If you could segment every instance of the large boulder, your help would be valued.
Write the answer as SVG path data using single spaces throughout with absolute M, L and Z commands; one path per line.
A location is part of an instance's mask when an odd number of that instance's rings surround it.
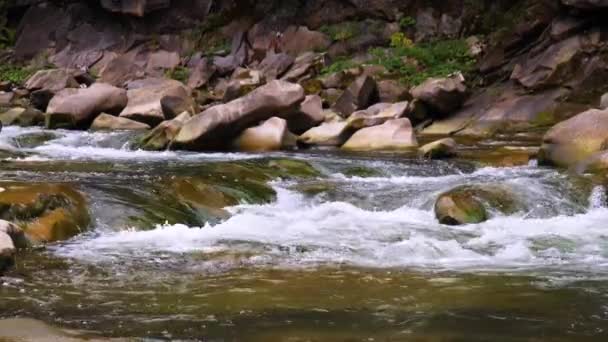
M 295 58 L 285 53 L 279 53 L 269 52 L 259 65 L 258 68 L 262 73 L 267 80 L 272 80 L 277 79 L 284 75 L 289 69 L 293 65 Z
M 506 214 L 511 214 L 521 209 L 514 195 L 508 190 L 502 186 L 489 184 L 484 185 L 460 186 L 444 193 L 440 195 L 435 204 L 435 213 L 437 218 L 441 224 L 450 225 L 474 224 L 483 222 L 489 219 L 492 211 L 496 211 Z
M 309 30 L 306 26 L 290 26 L 284 32 L 281 46 L 282 50 L 294 56 L 310 51 L 325 51 L 331 46 L 331 39 L 321 32 Z
M 350 127 L 358 130 L 359 129 L 380 125 L 390 120 L 405 117 L 410 111 L 410 106 L 409 102 L 406 101 L 393 104 L 381 103 L 372 106 L 365 110 L 357 111 L 350 116 L 347 121 Z
M 179 81 L 167 79 L 149 79 L 143 81 L 130 84 L 130 88 L 127 92 L 128 101 L 127 105 L 120 114 L 121 117 L 145 123 L 153 127 L 165 120 L 169 120 L 174 118 L 173 113 L 164 113 L 161 100 L 166 97 L 180 98 L 185 102 L 190 102 L 190 90 Z
M 173 147 L 182 149 L 203 150 L 225 148 L 229 142 L 244 130 L 273 116 L 283 116 L 296 110 L 305 97 L 303 88 L 299 85 L 283 81 L 275 80 L 255 90 L 243 97 L 222 105 L 212 107 L 188 120 L 175 139 Z
M 333 108 L 338 113 L 344 117 L 347 117 L 356 111 L 367 108 L 377 99 L 378 95 L 376 83 L 372 77 L 364 75 L 355 80 L 345 91 L 337 101 Z
M 455 156 L 456 152 L 457 145 L 456 141 L 452 138 L 445 138 L 427 144 L 418 149 L 418 153 L 420 157 L 428 159 L 440 159 L 447 158 Z
M 110 114 L 102 113 L 93 122 L 90 128 L 92 130 L 111 130 L 109 131 L 118 130 L 146 130 L 150 129 L 150 126 L 144 123 L 139 122 L 124 118 L 121 118 Z
M 544 164 L 555 165 L 565 167 L 569 167 L 588 158 L 595 153 L 608 148 L 608 111 L 597 110 L 593 109 L 582 113 L 575 116 L 554 126 L 545 134 L 539 155 L 539 163 Z
M 464 78 L 461 73 L 451 77 L 445 78 L 435 78 L 429 79 L 420 85 L 412 89 L 411 93 L 414 98 L 420 100 L 430 107 L 434 111 L 441 115 L 450 114 L 460 108 L 463 104 L 467 96 L 467 88 L 464 83 Z
M 588 58 L 585 49 L 585 38 L 581 36 L 575 36 L 554 44 L 550 46 L 541 53 L 527 58 L 521 63 L 515 66 L 512 73 L 511 78 L 526 88 L 535 89 L 551 86 L 558 86 L 563 84 L 572 79 L 579 70 L 582 61 Z
M 255 127 L 249 128 L 242 132 L 233 143 L 234 148 L 240 151 L 254 152 L 271 151 L 275 151 L 285 149 L 291 149 L 295 147 L 297 137 L 289 131 L 287 123 L 284 119 L 273 117 Z
M 0 219 L 11 221 L 21 227 L 29 243 L 34 244 L 58 241 L 70 238 L 87 229 L 90 222 L 90 218 L 85 198 L 71 186 L 63 184 L 10 183 L 1 185 L 4 191 L 0 192 Z
M 418 144 L 410 120 L 406 118 L 390 120 L 381 125 L 365 128 L 358 131 L 342 146 L 343 149 L 355 151 L 379 151 L 388 150 L 392 151 L 399 150 L 410 150 L 418 146 Z
M 127 104 L 127 95 L 125 90 L 103 83 L 95 83 L 91 87 L 82 89 L 66 89 L 56 94 L 50 102 L 47 109 L 46 118 L 46 124 L 47 128 L 84 128 L 91 124 L 97 115 L 104 112 L 115 114 L 119 113 Z
M 297 57 L 289 70 L 281 78 L 281 80 L 292 82 L 299 82 L 306 79 L 309 79 L 317 75 L 326 65 L 326 59 L 325 55 L 312 52 L 305 52 Z
M 6 126 L 13 125 L 25 127 L 28 126 L 33 126 L 41 124 L 44 122 L 44 114 L 38 110 L 31 108 L 26 108 L 16 107 L 11 109 L 0 114 L 0 122 Z
M 298 110 L 285 116 L 287 120 L 289 130 L 296 134 L 301 134 L 314 127 L 319 125 L 324 121 L 325 117 L 322 106 L 322 99 L 317 95 L 308 95 L 300 105 Z
M 223 98 L 223 102 L 228 102 L 243 96 L 247 94 L 264 83 L 265 79 L 260 71 L 241 68 L 238 68 L 233 74 L 229 82 L 227 83 Z
M 348 124 L 346 121 L 338 121 L 334 122 L 326 122 L 317 127 L 312 128 L 301 135 L 298 139 L 299 142 L 305 145 L 326 146 L 341 146 L 351 137 L 354 131 Z
M 608 175 L 608 149 L 603 151 L 596 153 L 592 155 L 588 158 L 578 163 L 575 168 L 578 173 L 584 173 L 603 174 Z
M 31 91 L 38 90 L 45 90 L 56 93 L 66 88 L 78 88 L 79 84 L 75 79 L 73 70 L 63 69 L 47 69 L 38 71 L 27 80 L 24 85 L 25 88 Z
M 156 151 L 161 151 L 167 149 L 172 141 L 173 141 L 181 129 L 184 123 L 190 119 L 191 115 L 185 112 L 173 119 L 164 121 L 157 126 L 151 131 L 142 137 L 137 144 L 137 147 L 145 150 Z

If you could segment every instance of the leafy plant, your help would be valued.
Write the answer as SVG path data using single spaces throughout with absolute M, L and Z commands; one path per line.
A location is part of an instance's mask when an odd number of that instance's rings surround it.
M 189 75 L 189 69 L 185 67 L 179 66 L 178 67 L 166 71 L 165 74 L 166 77 L 169 78 L 185 83 L 188 81 Z
M 0 66 L 0 81 L 7 81 L 16 84 L 21 84 L 31 75 L 36 71 L 30 69 L 8 64 L 4 64 Z
M 356 67 L 356 63 L 350 59 L 348 58 L 339 58 L 334 61 L 331 65 L 327 66 L 321 70 L 321 75 L 326 75 L 334 73 L 343 71 L 351 68 Z
M 355 23 L 351 22 L 344 22 L 344 23 L 332 25 L 327 25 L 320 28 L 320 31 L 324 33 L 329 36 L 332 40 L 337 41 L 345 41 L 358 35 L 359 33 L 359 29 Z
M 399 22 L 400 27 L 402 30 L 406 30 L 416 25 L 416 20 L 410 16 L 406 16 L 402 18 L 401 18 Z
M 373 57 L 371 64 L 381 65 L 387 69 L 389 73 L 399 78 L 404 84 L 411 85 L 417 85 L 429 78 L 438 77 L 445 77 L 451 74 L 459 71 L 465 73 L 471 71 L 475 61 L 469 53 L 468 45 L 462 40 L 449 40 L 433 42 L 419 45 L 415 45 L 409 41 L 403 40 L 401 36 L 396 36 L 391 48 L 386 49 L 378 48 L 374 48 L 370 52 Z

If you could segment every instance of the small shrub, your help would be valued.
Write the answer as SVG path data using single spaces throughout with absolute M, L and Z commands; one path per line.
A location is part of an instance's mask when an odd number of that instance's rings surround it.
M 388 49 L 374 48 L 370 52 L 373 57 L 371 63 L 383 66 L 393 75 L 399 77 L 403 84 L 412 85 L 417 85 L 432 77 L 445 77 L 451 74 L 459 71 L 465 73 L 471 71 L 475 61 L 471 55 L 470 57 L 468 46 L 465 41 L 459 40 L 449 40 L 433 42 L 419 45 L 415 45 L 408 40 L 404 40 L 402 36 L 399 35 L 394 37 L 392 47 Z
M 0 81 L 6 81 L 10 82 L 14 84 L 21 84 L 27 80 L 35 71 L 35 70 L 30 69 L 14 65 L 6 64 L 0 66 Z
M 406 16 L 402 18 L 401 18 L 399 22 L 400 27 L 402 30 L 406 30 L 416 25 L 416 20 L 410 16 Z
M 359 29 L 356 24 L 357 23 L 351 22 L 344 22 L 344 23 L 332 25 L 326 25 L 320 28 L 320 31 L 324 33 L 328 36 L 335 41 L 345 41 L 358 35 L 359 33 Z
M 188 81 L 189 75 L 189 69 L 181 66 L 166 71 L 165 74 L 166 77 L 169 78 L 185 83 Z
M 331 65 L 327 66 L 321 70 L 321 74 L 324 75 L 328 75 L 334 73 L 343 71 L 351 68 L 356 67 L 356 63 L 350 59 L 348 58 L 339 58 L 334 61 Z

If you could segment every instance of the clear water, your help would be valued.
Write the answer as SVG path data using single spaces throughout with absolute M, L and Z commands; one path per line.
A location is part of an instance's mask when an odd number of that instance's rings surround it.
M 42 130 L 7 127 L 0 134 L 0 148 L 3 152 L 2 181 L 67 182 L 75 184 L 87 196 L 94 221 L 91 231 L 71 240 L 20 254 L 16 269 L 5 276 L 0 287 L 0 317 L 34 317 L 59 326 L 92 331 L 103 336 L 163 339 L 280 341 L 409 340 L 604 340 L 608 335 L 608 216 L 604 186 L 551 169 L 540 168 L 532 164 L 516 167 L 492 167 L 465 160 L 433 162 L 395 155 L 349 155 L 325 152 L 260 154 L 156 152 L 132 151 L 127 133 L 59 132 L 56 138 L 35 147 L 19 147 L 14 138 Z M 236 165 L 257 173 L 256 165 L 281 157 L 307 161 L 321 173 L 318 177 L 274 179 L 270 182 L 277 198 L 266 205 L 246 202 L 226 208 L 229 214 L 215 219 L 194 214 L 187 208 L 172 206 L 158 186 L 168 179 L 203 176 L 224 165 Z M 514 194 L 522 209 L 508 217 L 494 212 L 489 222 L 452 228 L 438 224 L 431 209 L 438 194 L 462 184 L 488 184 L 504 186 Z M 248 181 L 247 177 L 229 173 L 223 181 L 236 185 Z M 130 224 L 132 217 L 145 217 L 145 224 Z

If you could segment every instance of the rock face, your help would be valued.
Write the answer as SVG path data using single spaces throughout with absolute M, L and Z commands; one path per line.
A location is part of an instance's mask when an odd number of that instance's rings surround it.
M 47 128 L 85 128 L 101 113 L 119 113 L 127 104 L 127 96 L 125 90 L 102 83 L 95 83 L 91 87 L 82 89 L 66 89 L 55 95 L 48 105 L 46 116 L 46 124 Z
M 445 138 L 425 145 L 420 148 L 418 152 L 419 156 L 429 159 L 440 159 L 452 157 L 456 155 L 456 149 L 457 145 L 455 140 L 451 138 Z
M 371 105 L 378 96 L 377 86 L 376 83 L 372 77 L 365 75 L 358 78 L 351 84 L 337 101 L 333 109 L 338 113 L 344 117 L 348 117 L 355 111 L 367 108 Z
M 107 10 L 120 13 L 127 14 L 135 16 L 142 17 L 147 13 L 156 10 L 169 8 L 171 4 L 171 0 L 101 0 L 101 5 Z
M 160 79 L 149 79 L 144 81 L 133 83 L 127 93 L 128 101 L 127 105 L 120 114 L 121 117 L 145 123 L 153 127 L 165 120 L 173 119 L 172 113 L 164 113 L 161 100 L 166 97 L 180 98 L 185 102 L 190 102 L 190 90 L 179 81 Z
M 408 118 L 390 120 L 381 125 L 362 129 L 356 132 L 342 147 L 344 149 L 358 151 L 382 151 L 409 150 L 418 146 L 414 131 Z
M 41 70 L 37 72 L 28 79 L 24 85 L 25 88 L 31 91 L 38 90 L 45 90 L 56 93 L 66 88 L 78 88 L 79 84 L 74 77 L 74 71 L 65 69 L 51 69 L 47 70 Z
M 152 131 L 143 136 L 138 143 L 138 147 L 145 150 L 158 151 L 164 150 L 168 148 L 170 143 L 173 141 L 181 129 L 184 123 L 192 117 L 189 113 L 185 112 L 171 120 L 164 121 L 153 129 Z
M 303 88 L 299 85 L 283 81 L 275 80 L 257 89 L 243 97 L 228 103 L 212 107 L 188 120 L 174 141 L 174 148 L 197 150 L 221 149 L 226 147 L 226 143 L 246 129 L 273 116 L 283 116 L 294 112 L 305 97 Z
M 451 190 L 439 196 L 435 205 L 435 213 L 437 218 L 441 224 L 452 225 L 474 224 L 483 222 L 489 219 L 490 215 L 489 209 L 495 210 L 507 214 L 511 214 L 520 209 L 514 195 L 509 190 L 499 185 L 485 184 L 483 185 L 461 186 Z
M 146 124 L 124 118 L 117 117 L 106 113 L 103 113 L 97 117 L 92 124 L 90 129 L 93 130 L 146 130 L 150 129 L 150 126 Z
M 0 193 L 0 219 L 14 222 L 22 228 L 28 241 L 33 244 L 51 242 L 68 239 L 87 229 L 90 221 L 86 201 L 82 195 L 69 185 L 57 184 L 32 184 L 10 183 L 2 185 L 4 191 Z
M 242 132 L 238 138 L 234 141 L 233 145 L 237 150 L 244 151 L 253 152 L 274 151 L 295 148 L 297 137 L 288 130 L 287 123 L 284 119 L 274 117 L 267 120 L 258 126 L 249 128 Z
M 608 111 L 594 110 L 589 110 L 573 117 L 556 125 L 549 130 L 544 137 L 542 146 L 539 155 L 539 162 L 543 164 L 557 165 L 563 167 L 570 167 L 583 160 L 600 151 L 608 148 Z
M 418 86 L 412 89 L 411 93 L 414 98 L 419 99 L 439 114 L 450 114 L 460 108 L 466 99 L 467 89 L 464 83 L 464 77 L 460 74 L 459 74 L 449 78 L 442 78 L 430 79 Z

